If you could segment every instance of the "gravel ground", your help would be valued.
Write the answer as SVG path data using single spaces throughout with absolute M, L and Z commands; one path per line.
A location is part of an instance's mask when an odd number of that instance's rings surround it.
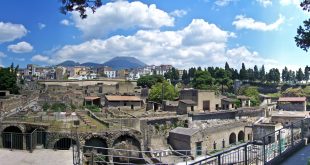
M 72 150 L 59 150 L 55 151 L 50 149 L 40 149 L 34 150 L 32 154 L 28 151 L 22 150 L 15 150 L 11 151 L 7 149 L 0 149 L 0 164 L 7 165 L 72 165 L 73 163 Z

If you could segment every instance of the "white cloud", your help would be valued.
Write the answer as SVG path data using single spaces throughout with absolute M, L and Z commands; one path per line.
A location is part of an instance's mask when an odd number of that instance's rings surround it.
M 7 57 L 5 56 L 7 55 L 2 52 L 0 52 L 0 58 L 2 58 Z
M 281 24 L 283 24 L 285 19 L 284 16 L 280 15 L 279 16 L 279 17 L 274 23 L 268 24 L 264 22 L 260 22 L 255 20 L 252 18 L 247 17 L 243 15 L 239 15 L 235 17 L 235 20 L 232 24 L 238 29 L 249 29 L 253 30 L 268 31 L 277 30 Z
M 216 0 L 215 3 L 215 5 L 220 6 L 226 6 L 234 0 Z
M 257 0 L 262 6 L 267 7 L 272 5 L 272 0 Z
M 45 28 L 46 26 L 46 24 L 40 23 L 38 23 L 38 28 L 41 30 Z
M 193 66 L 222 66 L 227 61 L 231 61 L 236 66 L 240 66 L 240 61 L 255 63 L 262 63 L 269 62 L 268 59 L 261 58 L 258 53 L 252 52 L 245 48 L 227 49 L 227 43 L 230 37 L 235 37 L 234 33 L 229 32 L 221 29 L 215 25 L 200 19 L 194 20 L 186 27 L 178 31 L 141 30 L 133 35 L 128 36 L 116 35 L 104 40 L 99 39 L 95 39 L 76 45 L 67 45 L 54 51 L 50 58 L 44 56 L 44 61 L 48 61 L 52 64 L 56 64 L 66 60 L 72 60 L 82 62 L 93 62 L 102 63 L 116 56 L 133 56 L 149 64 L 171 64 L 179 68 L 187 68 Z M 243 57 L 249 52 L 257 56 Z M 237 53 L 238 51 L 242 53 Z
M 264 64 L 267 69 L 279 66 L 279 63 L 275 60 L 270 59 L 266 59 L 260 56 L 258 52 L 254 51 L 251 52 L 249 49 L 244 46 L 239 46 L 241 47 L 234 48 L 227 50 L 226 54 L 228 59 L 227 60 L 228 62 L 234 66 L 241 66 L 241 63 L 245 63 L 247 66 L 245 67 L 252 67 L 255 65 L 262 65 Z
M 40 62 L 49 63 L 49 59 L 50 60 L 48 56 L 43 56 L 45 55 L 36 54 L 38 55 L 34 55 L 31 59 L 31 61 L 36 62 Z
M 174 26 L 174 18 L 164 11 L 157 8 L 155 4 L 147 5 L 141 2 L 137 1 L 133 2 L 121 1 L 117 1 L 115 2 L 111 2 L 104 5 L 97 9 L 94 14 L 91 10 L 87 10 L 88 19 L 81 19 L 79 13 L 73 12 L 72 18 L 76 27 L 83 32 L 86 38 L 98 38 L 104 36 L 109 33 L 116 30 L 121 29 L 128 29 L 136 27 L 146 29 L 157 29 L 164 26 Z
M 0 22 L 0 43 L 12 41 L 16 39 L 17 39 L 21 38 L 27 34 L 27 29 L 21 24 L 16 24 Z
M 20 42 L 14 45 L 10 45 L 8 46 L 8 50 L 13 52 L 16 53 L 27 53 L 32 51 L 33 50 L 33 46 L 27 42 L 23 41 L 21 42 Z
M 64 19 L 60 21 L 60 24 L 67 26 L 68 26 L 72 24 L 69 20 L 66 19 Z
M 295 5 L 299 7 L 299 6 L 301 2 L 300 0 L 280 0 L 280 3 L 282 6 Z
M 182 10 L 176 9 L 178 10 L 175 10 L 171 12 L 170 13 L 171 16 L 176 17 L 182 17 L 186 15 L 187 15 L 187 11 L 186 10 Z

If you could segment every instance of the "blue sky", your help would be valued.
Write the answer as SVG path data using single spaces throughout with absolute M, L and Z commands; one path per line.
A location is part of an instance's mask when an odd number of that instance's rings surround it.
M 243 61 L 248 68 L 254 65 L 264 65 L 268 68 L 277 67 L 282 68 L 286 66 L 293 69 L 307 65 L 310 58 L 309 54 L 296 47 L 294 40 L 297 28 L 310 15 L 299 8 L 299 0 L 172 0 L 114 1 L 103 1 L 104 5 L 93 14 L 90 12 L 87 19 L 81 20 L 77 12 L 65 15 L 59 13 L 60 2 L 56 0 L 43 1 L 39 0 L 29 0 L 25 1 L 15 0 L 3 0 L 0 6 L 0 65 L 7 66 L 13 62 L 23 67 L 30 63 L 42 65 L 52 65 L 67 60 L 73 60 L 79 62 L 93 62 L 102 63 L 116 56 L 133 56 L 148 64 L 171 64 L 181 69 L 193 66 L 223 66 L 226 60 L 231 66 L 239 68 Z

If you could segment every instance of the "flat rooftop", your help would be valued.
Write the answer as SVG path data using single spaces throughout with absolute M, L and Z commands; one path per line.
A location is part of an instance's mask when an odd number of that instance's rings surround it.
M 272 116 L 281 117 L 304 117 L 309 116 L 309 114 L 310 112 L 306 111 L 272 111 Z

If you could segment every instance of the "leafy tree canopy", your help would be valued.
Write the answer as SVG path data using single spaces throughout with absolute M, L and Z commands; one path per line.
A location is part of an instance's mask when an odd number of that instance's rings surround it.
M 164 81 L 164 77 L 160 75 L 148 75 L 140 77 L 137 81 L 137 85 L 139 86 L 151 88 L 154 85 L 159 82 L 163 82 Z
M 214 84 L 214 80 L 211 75 L 208 71 L 199 71 L 197 70 L 195 74 L 195 76 L 192 82 L 193 87 L 196 89 L 210 89 L 212 88 Z
M 153 86 L 152 87 L 149 94 L 149 100 L 159 102 L 161 102 L 163 98 L 163 100 L 173 100 L 178 97 L 179 93 L 174 87 L 174 86 L 167 81 L 162 81 L 164 82 L 159 82 L 157 83 Z
M 303 50 L 307 52 L 310 46 L 310 19 L 303 21 L 303 26 L 299 26 L 297 29 L 297 35 L 295 37 L 295 41 L 297 46 Z M 309 12 L 310 10 L 310 1 L 308 0 L 304 0 L 300 5 L 303 9 L 304 10 Z
M 19 66 L 14 67 L 14 64 L 11 64 L 11 66 L 7 68 L 0 68 L 0 90 L 8 90 L 13 94 L 18 94 L 19 92 L 19 87 L 17 85 L 17 73 Z
M 88 8 L 90 8 L 94 13 L 96 9 L 102 5 L 102 4 L 101 0 L 61 0 L 62 6 L 60 8 L 60 12 L 64 14 L 68 14 L 66 13 L 76 11 L 80 13 L 80 17 L 83 19 L 87 17 L 86 10 Z

